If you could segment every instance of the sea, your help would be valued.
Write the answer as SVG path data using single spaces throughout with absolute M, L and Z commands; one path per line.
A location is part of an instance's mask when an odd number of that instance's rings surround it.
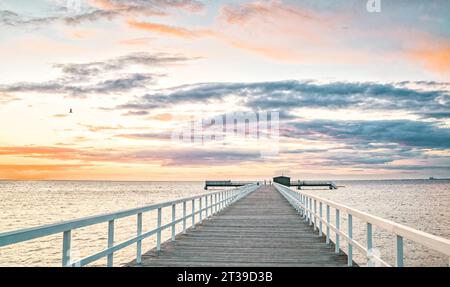
M 0 181 L 0 233 L 32 227 L 143 206 L 164 201 L 206 193 L 203 182 L 131 182 L 109 181 Z M 357 181 L 335 181 L 340 186 L 337 190 L 319 189 L 304 190 L 316 195 L 383 218 L 441 237 L 450 239 L 450 180 L 359 180 Z M 62 233 L 0 248 L 0 266 L 61 266 L 62 246 Z M 107 248 L 108 222 L 72 231 L 72 259 L 77 260 Z M 405 266 L 448 266 L 449 258 L 418 244 L 405 240 Z M 374 248 L 381 258 L 391 264 L 395 264 L 395 235 L 374 226 L 373 233 Z M 120 242 L 136 235 L 136 217 L 132 216 L 115 221 L 115 242 Z M 114 253 L 114 266 L 122 266 L 134 259 L 136 252 L 135 244 Z M 353 238 L 362 244 L 366 245 L 366 224 L 353 217 Z M 154 229 L 156 225 L 156 211 L 143 215 L 143 232 Z M 151 236 L 143 241 L 143 252 L 155 247 L 155 237 Z M 366 264 L 366 257 L 354 249 L 354 259 L 361 267 Z M 163 210 L 163 223 L 169 221 L 171 216 L 169 208 Z M 100 259 L 89 266 L 106 266 L 106 259 Z M 346 230 L 346 215 L 342 215 L 341 227 Z M 170 229 L 163 233 L 163 240 L 170 238 Z M 342 248 L 346 252 L 347 246 L 345 240 L 341 240 Z M 335 212 L 331 212 L 333 221 Z

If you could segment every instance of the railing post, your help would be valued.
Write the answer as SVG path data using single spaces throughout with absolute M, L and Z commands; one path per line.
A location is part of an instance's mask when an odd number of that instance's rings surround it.
M 108 223 L 108 248 L 109 248 L 113 247 L 114 243 L 114 220 L 110 220 Z M 109 253 L 107 257 L 107 267 L 112 267 L 113 265 L 113 253 Z
M 402 267 L 404 266 L 403 257 L 403 237 L 398 235 L 396 237 L 396 258 L 397 256 L 396 262 L 396 266 L 398 267 Z
M 208 195 L 206 195 L 205 198 L 205 210 L 206 208 L 205 212 L 206 210 L 205 214 L 206 214 L 205 218 L 208 218 L 208 207 L 209 209 L 208 202 Z
M 157 251 L 160 251 L 161 249 L 161 228 L 162 212 L 162 208 L 158 208 L 157 219 L 157 230 L 158 228 L 157 235 Z
M 202 197 L 200 197 L 199 200 L 199 221 L 201 224 L 202 220 L 202 208 L 203 210 L 202 205 Z
M 314 200 L 314 219 L 313 217 L 314 223 L 314 230 L 317 230 L 317 213 L 316 202 L 317 202 L 315 198 Z
M 71 230 L 68 230 L 63 232 L 63 239 L 62 258 L 62 266 L 65 267 L 69 265 L 70 264 L 71 256 Z
M 353 227 L 352 220 L 352 215 L 350 214 L 348 214 L 348 236 L 350 240 L 349 239 L 348 246 L 348 266 L 351 267 L 353 262 L 352 253 L 352 249 L 353 247 L 351 242 L 349 241 L 353 239 L 352 232 Z
M 340 212 L 337 208 L 336 210 L 336 214 L 335 219 L 336 223 L 336 232 L 335 237 L 336 235 L 335 248 L 335 253 L 339 253 L 340 251 L 340 233 L 339 235 L 340 227 Z
M 372 233 L 372 225 L 371 223 L 367 223 L 367 262 L 368 267 L 373 267 L 373 263 L 372 258 L 373 255 L 372 251 L 373 246 Z
M 172 219 L 171 236 L 171 240 L 174 241 L 175 241 L 176 225 L 175 221 L 176 219 L 176 205 L 174 204 L 172 204 Z
M 214 193 L 214 214 L 216 214 L 218 209 L 217 192 L 215 195 Z
M 141 256 L 142 244 L 142 240 L 138 240 L 137 243 L 137 244 L 136 263 L 139 264 L 141 263 Z M 140 236 L 142 233 L 142 213 L 138 213 L 137 216 L 137 236 Z
M 312 225 L 312 218 L 313 214 L 312 216 L 312 210 L 311 212 L 312 208 L 312 200 L 313 199 L 309 198 L 309 210 L 310 208 L 309 217 L 309 225 Z
M 323 218 L 322 209 L 322 202 L 320 202 L 319 205 L 319 214 L 320 218 L 319 223 L 319 234 L 322 238 L 323 234 L 322 229 L 323 225 L 322 222 Z
M 305 221 L 308 222 L 309 214 L 309 200 L 305 195 L 306 209 Z
M 304 195 L 301 195 L 302 210 L 302 216 L 305 217 L 305 202 L 304 197 L 305 199 Z
M 191 212 L 192 228 L 195 228 L 195 199 L 192 199 L 191 204 L 192 214 Z
M 184 201 L 183 204 L 183 234 L 186 233 L 186 214 L 187 216 L 186 211 L 186 201 Z
M 329 228 L 330 222 L 330 207 L 328 204 L 326 207 L 326 220 L 327 224 L 326 229 L 326 244 L 329 244 L 330 242 L 330 226 Z

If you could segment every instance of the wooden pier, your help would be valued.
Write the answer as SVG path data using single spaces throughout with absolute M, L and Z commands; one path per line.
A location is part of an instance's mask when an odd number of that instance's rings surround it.
M 169 241 L 163 244 L 160 251 L 154 249 L 142 255 L 142 260 L 139 265 L 134 261 L 127 266 L 147 266 L 151 267 L 164 266 L 175 266 L 179 267 L 190 266 L 332 266 L 347 266 L 347 256 L 343 253 L 336 254 L 333 244 L 325 244 L 325 238 L 314 231 L 313 227 L 303 220 L 298 213 L 280 193 L 271 185 L 263 185 L 250 194 L 194 228 L 189 228 L 185 234 L 178 235 L 175 241 Z
M 417 230 L 315 195 L 301 190 L 291 190 L 289 178 L 283 177 L 281 182 L 267 185 L 256 182 L 235 188 L 210 192 L 198 195 L 166 201 L 131 209 L 39 226 L 0 233 L 0 248 L 52 235 L 62 234 L 62 250 L 61 262 L 63 267 L 79 267 L 88 265 L 102 258 L 107 258 L 106 266 L 112 267 L 114 263 L 114 254 L 122 249 L 135 247 L 135 259 L 124 266 L 187 266 L 260 266 L 356 266 L 353 255 L 355 251 L 365 257 L 365 265 L 370 267 L 385 266 L 404 267 L 404 239 L 414 242 L 450 258 L 450 240 Z M 72 258 L 72 231 L 85 227 L 107 223 L 107 245 L 101 250 L 82 258 Z M 375 230 L 383 230 L 395 235 L 395 255 L 395 265 L 373 252 L 373 235 Z M 136 231 L 123 241 L 115 242 L 115 221 L 134 218 L 136 223 Z M 366 223 L 366 242 L 361 242 L 353 238 L 353 218 Z M 156 247 L 148 252 L 142 249 L 142 242 L 150 237 L 156 237 Z M 149 229 L 143 227 L 143 219 L 150 214 L 156 217 L 156 227 Z M 162 242 L 162 231 L 171 230 L 171 237 L 167 242 Z M 345 254 L 340 247 L 346 245 Z M 168 222 L 167 212 L 172 216 Z M 340 225 L 345 223 L 346 227 Z

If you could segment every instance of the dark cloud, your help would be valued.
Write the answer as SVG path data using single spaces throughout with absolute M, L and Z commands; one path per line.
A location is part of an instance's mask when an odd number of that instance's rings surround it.
M 417 121 L 405 120 L 345 121 L 315 120 L 309 121 L 300 121 L 289 124 L 295 128 L 288 131 L 283 131 L 282 135 L 289 137 L 300 137 L 312 139 L 326 139 L 349 144 L 354 143 L 358 143 L 370 147 L 371 144 L 378 143 L 393 143 L 408 147 L 446 149 L 450 149 L 450 129 L 446 128 L 442 128 L 433 123 Z
M 202 9 L 203 5 L 200 1 L 190 0 L 180 0 L 176 1 L 172 0 L 107 0 L 101 5 L 88 6 L 82 5 L 79 12 L 69 11 L 65 5 L 58 5 L 55 3 L 51 11 L 47 11 L 49 15 L 40 17 L 33 17 L 16 13 L 18 12 L 7 10 L 0 10 L 0 25 L 16 27 L 30 27 L 35 28 L 43 25 L 47 25 L 59 22 L 69 25 L 77 25 L 83 22 L 91 22 L 105 19 L 111 20 L 117 17 L 125 17 L 135 15 L 165 15 L 169 9 L 173 8 L 180 9 L 184 9 L 190 11 L 198 11 Z
M 60 81 L 60 80 L 41 83 L 30 83 L 28 82 L 18 83 L 6 86 L 0 86 L 0 91 L 12 93 L 23 92 L 31 92 L 55 94 L 66 94 L 72 96 L 83 97 L 90 94 L 106 94 L 126 92 L 138 88 L 143 88 L 155 82 L 156 78 L 161 75 L 133 73 L 135 74 L 127 74 L 117 78 L 97 82 L 92 84 L 84 85 L 80 83 L 77 85 L 68 84 L 64 81 Z
M 128 67 L 137 66 L 146 70 L 153 67 L 171 65 L 194 59 L 181 56 L 162 53 L 152 54 L 141 52 L 143 53 L 134 53 L 119 57 L 94 62 L 80 63 L 54 64 L 54 67 L 60 69 L 62 74 L 60 77 L 54 80 L 40 83 L 26 82 L 22 82 L 6 85 L 0 85 L 0 92 L 8 93 L 23 92 L 52 93 L 50 94 L 63 94 L 80 97 L 91 94 L 106 94 L 126 92 L 139 88 L 144 88 L 155 83 L 157 79 L 165 75 L 153 73 L 120 73 Z M 104 78 L 104 80 L 98 80 Z
M 348 108 L 367 110 L 371 109 L 386 110 L 403 110 L 415 113 L 423 113 L 431 110 L 437 111 L 450 109 L 450 96 L 448 90 L 419 90 L 403 87 L 399 87 L 394 84 L 383 84 L 368 82 L 359 83 L 337 82 L 322 84 L 311 81 L 282 81 L 278 82 L 244 83 L 211 83 L 177 87 L 163 92 L 144 95 L 140 100 L 119 106 L 121 108 L 140 109 L 144 110 L 157 107 L 166 107 L 172 105 L 188 103 L 206 103 L 219 100 L 225 101 L 229 97 L 239 97 L 241 104 L 253 109 L 274 110 L 279 110 L 286 113 L 295 108 L 327 108 L 331 109 Z
M 101 75 L 105 73 L 119 71 L 131 66 L 137 66 L 147 68 L 152 68 L 160 66 L 166 66 L 181 63 L 189 60 L 193 60 L 198 58 L 190 58 L 180 55 L 161 53 L 152 54 L 144 52 L 139 52 L 133 53 L 127 55 L 95 62 L 83 63 L 75 63 L 55 64 L 54 67 L 59 68 L 67 80 L 76 80 L 89 78 Z

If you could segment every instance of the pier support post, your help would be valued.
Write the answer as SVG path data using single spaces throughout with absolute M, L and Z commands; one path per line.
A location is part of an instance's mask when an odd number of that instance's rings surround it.
M 319 205 L 319 232 L 320 237 L 324 236 L 323 235 L 322 229 L 323 225 L 322 222 L 323 218 L 322 211 L 322 202 L 320 202 Z
M 330 223 L 330 207 L 328 204 L 326 207 L 326 220 L 327 224 L 326 229 L 326 244 L 329 244 L 330 242 L 330 225 L 329 227 Z
M 353 262 L 353 251 L 353 247 L 351 242 L 349 240 L 348 245 L 348 266 L 351 267 Z M 352 233 L 353 233 L 352 215 L 350 214 L 348 214 L 348 236 L 351 241 L 353 237 Z
M 71 230 L 69 230 L 63 232 L 63 239 L 62 262 L 62 266 L 65 267 L 69 265 L 70 264 L 71 256 Z
M 314 221 L 314 230 L 317 230 L 318 226 L 317 228 L 317 210 L 316 206 L 317 208 L 316 204 L 317 206 L 316 202 L 317 202 L 314 198 L 314 219 L 313 217 Z
M 141 263 L 142 244 L 142 240 L 138 240 L 137 243 L 136 259 L 136 263 L 139 264 Z M 142 213 L 138 213 L 137 216 L 137 236 L 140 236 L 142 233 Z
M 397 259 L 396 260 L 396 266 L 398 267 L 402 267 L 404 266 L 403 261 L 403 237 L 398 235 L 397 235 L 396 240 L 396 255 Z
M 160 208 L 158 208 L 157 219 L 157 251 L 160 251 L 161 249 L 161 227 L 162 213 L 162 209 Z
M 309 217 L 309 225 L 312 225 L 312 217 L 313 215 L 311 209 L 312 211 L 312 200 L 313 199 L 309 198 L 309 210 L 310 208 Z
M 108 248 L 109 248 L 113 247 L 114 243 L 114 220 L 110 220 L 108 223 Z M 107 257 L 107 267 L 112 267 L 113 265 L 113 253 L 109 253 Z
M 202 208 L 203 210 L 202 205 L 202 197 L 200 197 L 199 200 L 199 221 L 201 224 L 202 220 L 202 215 L 203 211 Z
M 192 228 L 195 228 L 195 199 L 192 199 L 191 204 L 192 214 L 191 212 Z
M 208 201 L 208 195 L 206 195 L 205 198 L 205 205 L 206 213 L 204 214 L 206 214 L 205 218 L 208 218 L 208 208 L 209 210 Z
M 174 204 L 172 204 L 172 219 L 171 236 L 171 240 L 174 241 L 175 241 L 176 225 L 175 221 L 176 219 L 176 205 Z
M 335 219 L 336 223 L 336 229 L 335 238 L 336 236 L 335 245 L 335 253 L 339 253 L 340 251 L 340 233 L 339 235 L 340 227 L 340 212 L 337 208 L 336 211 Z
M 187 217 L 186 210 L 186 201 L 184 201 L 183 204 L 183 234 L 187 233 L 186 232 L 186 215 Z
M 372 236 L 372 225 L 371 223 L 367 223 L 367 258 L 368 256 L 367 265 L 369 267 L 373 267 L 372 252 L 373 245 Z

